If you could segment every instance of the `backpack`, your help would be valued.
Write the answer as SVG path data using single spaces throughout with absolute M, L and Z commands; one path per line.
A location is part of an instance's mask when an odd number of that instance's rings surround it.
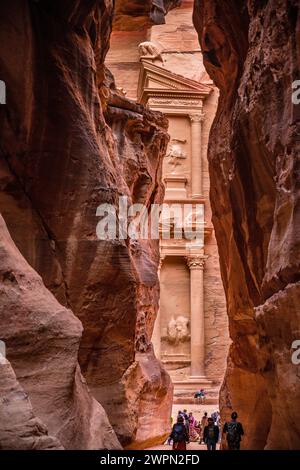
M 209 425 L 207 431 L 207 435 L 208 439 L 213 440 L 215 439 L 215 432 L 214 425 Z
M 185 440 L 185 429 L 183 424 L 176 423 L 174 426 L 172 434 L 173 440 L 175 442 L 181 442 Z
M 235 443 L 240 441 L 240 434 L 238 429 L 239 427 L 239 423 L 237 422 L 228 422 L 227 425 L 227 440 L 232 443 Z

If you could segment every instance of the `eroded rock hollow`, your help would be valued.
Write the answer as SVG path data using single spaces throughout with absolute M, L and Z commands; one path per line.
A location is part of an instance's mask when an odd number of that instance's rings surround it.
M 162 114 L 153 112 L 127 99 L 116 89 L 113 77 L 103 64 L 109 44 L 114 4 L 112 0 L 22 2 L 11 0 L 0 3 L 0 78 L 5 82 L 7 101 L 0 109 L 0 177 L 1 245 L 0 271 L 1 275 L 1 339 L 6 342 L 7 356 L 14 370 L 10 372 L 6 363 L 1 365 L 9 380 L 18 382 L 31 401 L 23 413 L 42 420 L 41 434 L 52 434 L 44 445 L 71 448 L 120 448 L 117 436 L 123 446 L 146 446 L 169 431 L 172 387 L 168 376 L 154 356 L 150 340 L 158 304 L 158 241 L 137 243 L 126 240 L 99 240 L 96 235 L 97 209 L 103 203 L 111 204 L 118 212 L 119 196 L 128 196 L 128 203 L 141 203 L 146 206 L 162 200 L 161 163 L 168 142 L 167 121 Z M 179 2 L 154 0 L 145 3 L 133 21 L 163 22 L 165 12 Z M 117 21 L 124 8 L 129 15 L 135 11 L 135 2 L 117 2 Z M 22 428 L 18 436 L 13 436 L 9 445 L 3 440 L 5 448 L 19 448 Z M 40 446 L 33 431 L 31 445 Z M 77 363 L 78 349 L 81 372 Z M 1 408 L 7 405 L 2 399 Z
M 299 2 L 279 0 L 261 1 L 227 0 L 222 2 L 211 0 L 195 0 L 194 21 L 199 37 L 206 68 L 220 90 L 219 106 L 210 137 L 209 156 L 213 218 L 219 249 L 223 282 L 226 293 L 232 343 L 229 356 L 226 376 L 221 394 L 222 419 L 228 418 L 231 409 L 237 409 L 247 431 L 242 446 L 249 449 L 300 449 L 300 389 L 299 366 L 292 362 L 292 342 L 299 339 L 300 303 L 299 265 L 300 261 L 299 198 L 299 130 L 300 108 L 292 102 L 292 82 L 300 78 L 300 27 Z

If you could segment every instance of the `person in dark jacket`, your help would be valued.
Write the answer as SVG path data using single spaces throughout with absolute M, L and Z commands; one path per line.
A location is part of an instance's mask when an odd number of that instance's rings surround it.
M 219 426 L 215 425 L 213 420 L 210 416 L 210 418 L 208 418 L 208 423 L 206 427 L 205 425 L 204 432 L 204 436 L 203 434 L 204 441 L 207 446 L 207 450 L 216 450 L 216 445 L 218 441 L 219 437 Z
M 240 448 L 241 436 L 245 434 L 244 433 L 243 427 L 241 423 L 237 421 L 238 414 L 234 411 L 231 415 L 231 421 L 227 422 L 225 422 L 223 430 L 223 433 L 226 434 L 227 442 L 229 451 L 230 450 L 240 450 Z
M 186 450 L 186 443 L 189 443 L 189 436 L 185 425 L 183 416 L 178 416 L 177 421 L 178 422 L 174 424 L 170 437 L 173 441 L 173 449 L 176 450 Z

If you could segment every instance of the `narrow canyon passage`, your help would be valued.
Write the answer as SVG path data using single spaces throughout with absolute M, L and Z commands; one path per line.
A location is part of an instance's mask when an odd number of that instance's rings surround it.
M 172 417 L 177 418 L 177 405 L 190 410 L 199 422 L 204 412 L 203 407 L 197 405 L 194 394 L 203 388 L 206 395 L 207 410 L 211 412 L 218 410 L 219 393 L 225 370 L 229 344 L 228 324 L 225 297 L 220 274 L 218 250 L 211 219 L 207 152 L 209 133 L 216 111 L 219 92 L 205 70 L 197 33 L 193 24 L 193 1 L 185 1 L 166 15 L 165 24 L 143 27 L 115 21 L 105 64 L 114 75 L 117 88 L 123 96 L 148 106 L 154 111 L 161 111 L 168 119 L 169 144 L 162 165 L 162 180 L 165 186 L 164 203 L 168 210 L 162 211 L 160 231 L 160 258 L 158 272 L 160 283 L 160 304 L 152 336 L 155 353 L 170 375 L 174 389 Z M 166 233 L 170 222 L 179 228 L 180 222 L 184 217 L 192 220 L 198 211 L 202 225 L 198 240 L 189 240 L 185 233 Z M 118 126 L 114 130 L 117 139 Z M 120 158 L 125 158 L 125 149 Z
M 0 379 L 0 449 L 147 449 L 162 444 L 170 433 L 170 417 L 182 406 L 202 415 L 204 407 L 196 408 L 194 393 L 204 388 L 208 412 L 220 408 L 223 424 L 236 409 L 245 430 L 241 449 L 300 449 L 300 395 L 299 362 L 295 350 L 299 341 L 299 173 L 298 169 L 300 105 L 293 95 L 295 81 L 300 80 L 299 65 L 300 25 L 298 0 L 157 0 L 25 1 L 9 0 L 0 4 Z M 162 203 L 172 209 L 158 221 L 154 237 L 123 236 L 128 229 L 134 234 L 143 216 Z M 130 209 L 124 217 L 124 201 Z M 187 232 L 181 232 L 180 217 Z M 198 235 L 189 240 L 189 231 Z M 148 218 L 143 227 L 149 229 Z

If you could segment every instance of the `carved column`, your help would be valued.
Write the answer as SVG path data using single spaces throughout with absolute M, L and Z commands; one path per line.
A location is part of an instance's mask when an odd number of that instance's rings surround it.
M 161 355 L 161 321 L 160 308 L 159 306 L 157 313 L 152 335 L 152 341 L 155 354 L 158 359 L 160 359 Z M 162 264 L 164 257 L 161 257 L 159 262 L 158 271 L 158 278 L 160 282 L 160 275 Z
M 191 174 L 192 194 L 192 198 L 199 198 L 202 194 L 202 122 L 204 118 L 204 114 L 196 114 L 190 115 L 191 127 Z
M 191 338 L 191 377 L 205 377 L 205 328 L 204 305 L 204 282 L 203 284 L 204 273 L 205 257 L 201 255 L 187 256 L 187 263 L 190 269 L 190 290 L 191 318 L 190 322 Z

